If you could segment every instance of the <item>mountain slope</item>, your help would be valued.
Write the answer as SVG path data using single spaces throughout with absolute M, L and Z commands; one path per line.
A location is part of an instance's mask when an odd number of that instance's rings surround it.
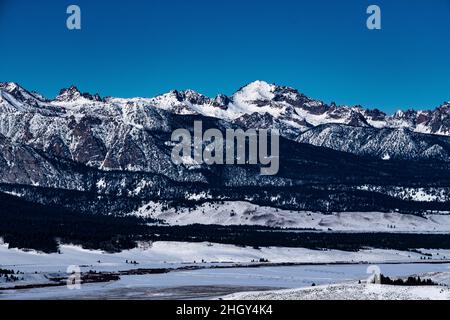
M 300 142 L 364 156 L 371 156 L 386 159 L 402 159 L 427 160 L 431 159 L 438 160 L 449 161 L 450 149 L 450 140 L 446 137 L 442 137 L 434 135 L 426 135 L 413 132 L 408 129 L 395 129 L 385 128 L 381 129 L 361 127 L 330 124 L 325 124 L 313 128 L 308 131 L 301 134 L 296 140 Z

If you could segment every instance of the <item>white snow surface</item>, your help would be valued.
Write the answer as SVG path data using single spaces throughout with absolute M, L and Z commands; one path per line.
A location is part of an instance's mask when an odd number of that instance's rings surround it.
M 314 250 L 302 248 L 272 247 L 255 248 L 213 243 L 166 242 L 162 241 L 149 244 L 142 244 L 137 248 L 116 253 L 108 253 L 96 250 L 88 250 L 72 245 L 60 245 L 60 253 L 45 254 L 34 251 L 24 251 L 16 249 L 9 249 L 7 244 L 0 244 L 0 268 L 24 271 L 41 271 L 63 272 L 67 266 L 72 265 L 84 266 L 88 269 L 108 271 L 113 271 L 136 268 L 151 268 L 164 266 L 208 263 L 230 264 L 248 264 L 254 262 L 259 263 L 259 259 L 266 259 L 271 263 L 323 264 L 328 263 L 404 263 L 422 262 L 423 252 L 433 256 L 427 261 L 442 261 L 450 257 L 450 250 L 423 250 L 415 252 L 409 252 L 393 250 L 373 249 L 366 249 L 355 252 L 347 252 L 336 250 Z M 126 264 L 126 260 L 139 262 L 137 265 Z
M 404 286 L 377 285 L 373 284 L 369 285 L 353 283 L 326 285 L 307 288 L 282 290 L 259 292 L 246 292 L 233 294 L 223 297 L 224 300 L 450 300 L 450 288 L 439 286 L 412 286 L 408 287 Z
M 422 217 L 418 216 L 402 214 L 394 212 L 389 213 L 373 212 L 348 212 L 336 213 L 328 215 L 315 212 L 296 211 L 284 210 L 256 205 L 248 202 L 239 201 L 235 202 L 226 201 L 222 203 L 212 202 L 206 202 L 193 209 L 184 208 L 176 209 L 172 207 L 168 208 L 161 203 L 151 202 L 143 206 L 132 214 L 142 217 L 148 217 L 160 220 L 163 223 L 180 226 L 196 224 L 213 225 L 253 225 L 286 228 L 313 229 L 324 231 L 369 232 L 408 232 L 439 233 L 450 232 L 450 215 L 444 214 L 427 214 Z

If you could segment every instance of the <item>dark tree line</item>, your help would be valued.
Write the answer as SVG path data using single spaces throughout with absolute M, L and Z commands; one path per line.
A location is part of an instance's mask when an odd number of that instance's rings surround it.
M 422 279 L 419 277 L 409 277 L 405 280 L 401 279 L 396 279 L 394 280 L 386 276 L 382 275 L 380 275 L 380 284 L 386 285 L 407 286 L 432 286 L 439 285 L 430 279 Z
M 69 211 L 63 208 L 54 206 L 45 206 L 24 201 L 4 194 L 0 194 L 0 235 L 11 248 L 34 249 L 48 253 L 58 251 L 58 241 L 76 244 L 91 249 L 99 249 L 112 252 L 133 248 L 135 244 L 135 237 L 140 234 L 146 234 L 146 226 L 140 219 L 133 217 L 127 217 L 117 218 L 112 216 L 84 214 Z

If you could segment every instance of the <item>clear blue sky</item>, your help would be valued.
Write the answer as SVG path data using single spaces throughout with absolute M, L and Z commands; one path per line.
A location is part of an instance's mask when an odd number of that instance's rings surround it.
M 367 107 L 377 107 L 390 113 L 399 108 L 433 108 L 450 98 L 450 0 L 345 0 L 341 1 L 321 0 L 308 1 L 294 0 L 131 0 L 124 1 L 61 0 L 0 0 L 0 81 L 15 81 L 32 90 L 36 90 L 50 97 L 55 96 L 61 87 L 75 84 L 82 90 L 123 97 L 152 96 L 174 88 L 181 89 L 191 88 L 210 96 L 220 93 L 231 94 L 241 86 L 256 79 L 294 87 L 308 95 L 328 102 L 335 101 L 339 104 L 360 104 Z M 70 31 L 66 29 L 66 9 L 69 4 L 78 4 L 82 11 L 82 31 Z M 378 4 L 382 10 L 382 31 L 369 31 L 366 27 L 366 7 L 371 4 Z

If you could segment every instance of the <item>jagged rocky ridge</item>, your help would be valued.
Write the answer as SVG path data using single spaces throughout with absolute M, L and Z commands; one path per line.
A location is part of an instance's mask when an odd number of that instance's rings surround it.
M 309 98 L 293 89 L 257 81 L 242 88 L 230 97 L 220 95 L 211 99 L 191 90 L 175 91 L 153 98 L 121 99 L 83 93 L 73 86 L 62 90 L 55 99 L 50 100 L 37 93 L 31 92 L 14 83 L 0 83 L 0 190 L 34 202 L 64 206 L 76 211 L 111 214 L 127 213 L 149 200 L 157 199 L 176 202 L 226 200 L 244 200 L 291 209 L 331 212 L 336 211 L 380 211 L 398 210 L 409 213 L 421 213 L 429 210 L 450 211 L 446 203 L 449 188 L 450 140 L 449 104 L 445 104 L 433 111 L 408 111 L 389 116 L 378 110 L 366 110 L 359 106 L 353 107 L 331 105 Z M 170 158 L 170 134 L 177 128 L 191 129 L 195 120 L 202 120 L 205 128 L 278 128 L 282 134 L 281 147 L 281 170 L 276 177 L 259 176 L 259 168 L 251 166 L 236 166 L 174 165 Z M 430 195 L 437 195 L 433 201 L 421 201 L 413 194 L 425 188 Z

